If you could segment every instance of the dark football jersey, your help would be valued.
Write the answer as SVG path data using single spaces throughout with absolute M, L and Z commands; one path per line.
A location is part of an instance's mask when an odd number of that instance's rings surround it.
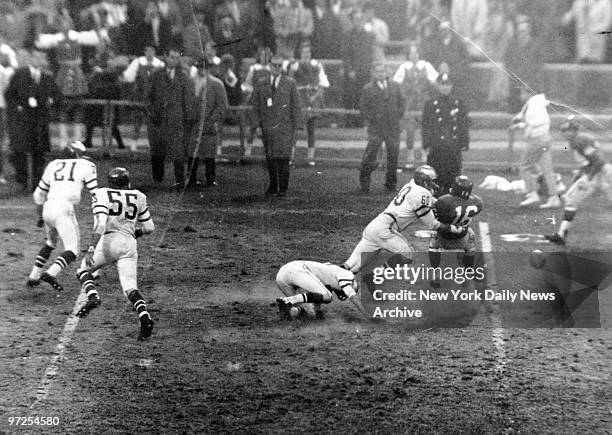
M 570 147 L 583 159 L 588 163 L 581 168 L 588 174 L 595 174 L 602 168 L 605 163 L 605 161 L 594 137 L 588 133 L 580 132 L 570 140 Z
M 439 234 L 446 239 L 458 239 L 464 237 L 467 232 L 467 228 L 473 217 L 480 213 L 483 207 L 483 201 L 477 195 L 471 194 L 467 200 L 449 194 L 445 194 L 438 199 L 435 204 L 433 209 L 436 217 L 441 223 L 452 225 L 465 227 L 464 231 L 459 234 L 446 231 L 438 230 Z

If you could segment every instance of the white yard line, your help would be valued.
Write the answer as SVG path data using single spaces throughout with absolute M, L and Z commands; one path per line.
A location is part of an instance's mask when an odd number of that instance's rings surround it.
M 488 316 L 491 322 L 491 338 L 496 350 L 496 356 L 495 373 L 502 374 L 508 362 L 505 347 L 505 331 L 502 326 L 501 317 L 499 311 L 499 307 L 494 303 L 489 303 L 487 307 Z M 487 266 L 487 272 L 486 276 L 487 282 L 487 288 L 492 290 L 497 291 L 497 282 L 495 268 L 495 262 L 492 253 L 492 244 L 490 236 L 489 224 L 485 222 L 479 222 L 479 228 L 483 255 Z
M 57 376 L 64 358 L 64 354 L 70 343 L 79 321 L 79 319 L 76 314 L 80 308 L 86 301 L 88 296 L 83 292 L 79 292 L 79 296 L 75 302 L 72 312 L 65 324 L 59 339 L 59 342 L 55 348 L 54 355 L 51 359 L 50 363 L 47 367 L 36 394 L 36 398 L 34 402 L 31 406 L 32 408 L 42 403 L 47 397 L 50 391 L 53 381 Z

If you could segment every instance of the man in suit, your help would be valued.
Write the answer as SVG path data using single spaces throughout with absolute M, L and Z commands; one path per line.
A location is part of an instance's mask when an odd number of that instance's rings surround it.
M 405 107 L 405 98 L 399 85 L 395 82 L 388 79 L 387 69 L 384 63 L 375 63 L 372 68 L 372 81 L 363 88 L 360 100 L 360 107 L 361 113 L 367 124 L 368 143 L 362 158 L 360 173 L 361 192 L 365 193 L 369 192 L 371 174 L 377 166 L 376 158 L 379 150 L 384 141 L 387 153 L 387 161 L 385 187 L 387 191 L 395 191 L 397 180 L 397 167 L 401 129 L 401 121 Z
M 196 63 L 197 73 L 194 78 L 195 92 L 195 123 L 192 129 L 187 158 L 188 166 L 190 173 L 188 187 L 196 187 L 201 183 L 197 181 L 197 174 L 200 157 L 205 163 L 206 187 L 216 187 L 215 160 L 217 144 L 219 140 L 220 128 L 228 108 L 228 100 L 225 87 L 222 81 L 211 74 L 210 70 L 214 63 L 206 58 L 201 58 Z
M 51 75 L 42 69 L 45 62 L 45 58 L 42 52 L 32 49 L 27 56 L 27 66 L 16 70 L 9 83 L 5 93 L 7 108 L 7 116 L 11 155 L 10 159 L 15 169 L 15 179 L 26 190 L 28 186 L 28 180 L 32 181 L 31 186 L 35 187 L 35 183 L 41 178 L 45 167 L 45 153 L 50 150 L 49 121 L 49 108 L 58 101 L 59 91 Z M 30 174 L 28 166 L 27 154 L 31 155 L 32 165 Z
M 270 181 L 266 196 L 286 197 L 290 172 L 289 162 L 296 139 L 296 131 L 301 121 L 301 109 L 299 96 L 296 83 L 292 78 L 281 74 L 283 58 L 275 56 L 270 63 L 271 75 L 260 79 L 255 85 L 252 102 L 253 106 L 252 122 L 254 127 L 260 126 L 262 131 L 264 148 Z
M 439 177 L 440 195 L 447 193 L 456 177 L 461 174 L 462 164 L 462 151 L 467 151 L 469 147 L 469 118 L 468 111 L 464 102 L 453 95 L 453 85 L 448 74 L 442 73 L 437 78 L 438 94 L 426 102 L 423 110 L 421 131 L 423 148 L 428 154 L 427 163 L 435 169 Z
M 195 96 L 193 82 L 180 65 L 180 51 L 175 48 L 169 48 L 165 57 L 165 67 L 156 70 L 152 73 L 148 98 L 149 108 L 149 137 L 153 177 L 154 182 L 159 183 L 163 182 L 166 157 L 172 159 L 174 164 L 175 187 L 180 188 L 184 187 L 184 153 L 185 143 L 189 138 L 188 134 L 193 121 L 194 110 L 193 109 Z

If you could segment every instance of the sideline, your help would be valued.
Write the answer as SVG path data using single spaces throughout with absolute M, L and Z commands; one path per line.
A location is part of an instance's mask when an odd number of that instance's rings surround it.
M 46 369 L 37 391 L 35 400 L 30 407 L 33 408 L 43 402 L 47 397 L 51 388 L 51 384 L 58 373 L 61 365 L 64 359 L 64 354 L 71 341 L 73 335 L 78 325 L 79 319 L 76 314 L 80 308 L 86 301 L 87 297 L 84 292 L 79 292 L 78 297 L 74 304 L 72 312 L 68 318 L 59 339 L 59 343 L 56 345 L 54 353 L 55 353 Z
M 502 375 L 508 362 L 505 347 L 505 331 L 502 324 L 498 306 L 494 303 L 490 303 L 486 305 L 488 316 L 492 325 L 491 338 L 496 350 L 496 361 L 494 369 L 496 374 Z M 486 278 L 487 280 L 487 288 L 497 292 L 497 282 L 495 268 L 495 262 L 492 253 L 492 243 L 490 237 L 490 231 L 488 223 L 484 222 L 479 222 L 479 229 L 483 254 L 487 268 Z

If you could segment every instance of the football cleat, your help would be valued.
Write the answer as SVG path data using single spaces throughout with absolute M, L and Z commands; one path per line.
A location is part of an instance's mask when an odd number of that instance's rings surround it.
M 40 280 L 38 279 L 28 278 L 27 282 L 26 283 L 27 287 L 28 287 L 32 288 L 37 286 L 40 285 Z
M 151 336 L 154 325 L 154 322 L 148 314 L 141 316 L 140 319 L 141 326 L 139 335 L 138 340 L 141 341 Z
M 51 287 L 55 290 L 61 293 L 64 289 L 54 276 L 52 276 L 45 272 L 41 277 L 40 280 L 46 282 L 51 285 Z
M 545 239 L 553 243 L 560 245 L 565 245 L 565 240 L 562 236 L 557 233 L 553 233 L 555 234 L 544 235 Z
M 96 294 L 89 297 L 87 301 L 80 309 L 76 314 L 77 317 L 82 318 L 87 316 L 91 310 L 101 305 L 101 301 L 100 297 Z

